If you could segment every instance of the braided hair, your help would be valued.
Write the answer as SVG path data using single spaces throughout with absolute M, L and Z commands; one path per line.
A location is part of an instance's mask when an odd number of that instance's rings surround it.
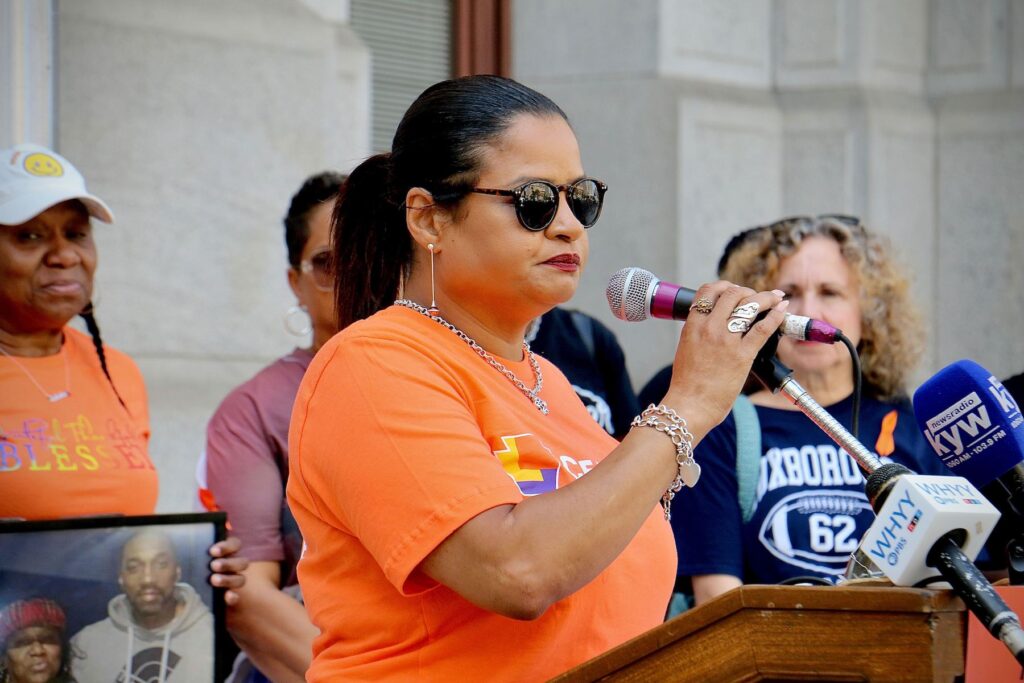
M 127 405 L 117 390 L 109 371 L 99 328 L 94 315 L 94 307 L 91 300 L 79 314 L 83 319 L 90 334 L 104 374 L 107 378 L 119 402 L 127 411 Z

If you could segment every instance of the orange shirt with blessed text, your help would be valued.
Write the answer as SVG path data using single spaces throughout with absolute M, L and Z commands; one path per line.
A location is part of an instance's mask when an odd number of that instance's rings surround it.
M 71 328 L 64 328 L 65 341 L 59 354 L 43 357 L 0 357 L 0 518 L 50 519 L 76 516 L 110 514 L 140 515 L 154 513 L 158 491 L 157 474 L 147 452 L 150 431 L 145 389 L 141 374 L 129 356 L 105 346 L 108 369 L 127 409 L 121 405 L 101 367 L 91 337 Z M 51 403 L 27 376 L 26 371 L 50 394 L 68 388 L 70 396 Z
M 416 569 L 424 558 L 462 524 L 487 509 L 567 486 L 598 464 L 618 444 L 594 422 L 566 379 L 547 361 L 540 359 L 550 414 L 544 417 L 527 397 L 450 331 L 408 308 L 391 307 L 335 336 L 315 357 L 305 376 L 294 407 L 289 440 L 292 465 L 287 497 L 307 543 L 298 571 L 307 609 L 321 634 L 314 643 L 314 659 L 307 681 L 364 680 L 546 680 L 661 623 L 675 579 L 674 539 L 658 505 L 625 550 L 589 584 L 555 604 L 535 621 L 516 621 L 479 608 Z M 527 361 L 502 361 L 531 387 L 534 379 Z

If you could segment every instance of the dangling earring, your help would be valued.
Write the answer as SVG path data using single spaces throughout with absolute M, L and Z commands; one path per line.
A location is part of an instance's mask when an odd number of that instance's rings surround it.
M 435 251 L 435 245 L 429 242 L 427 246 L 430 253 L 430 263 L 431 267 L 430 271 L 431 293 L 431 303 L 427 310 L 431 316 L 435 316 L 439 315 L 439 310 L 436 304 L 435 293 L 434 259 Z
M 287 332 L 292 335 L 298 337 L 304 337 L 311 332 L 311 321 L 308 315 L 306 307 L 300 304 L 294 305 L 289 308 L 284 316 L 284 326 Z M 302 316 L 302 327 L 296 330 L 296 316 Z

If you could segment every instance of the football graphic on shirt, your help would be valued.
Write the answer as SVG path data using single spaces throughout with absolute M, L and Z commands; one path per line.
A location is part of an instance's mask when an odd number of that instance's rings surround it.
M 866 529 L 874 519 L 874 514 L 864 494 L 859 491 L 817 489 L 809 491 L 800 491 L 786 496 L 777 502 L 766 515 L 758 533 L 758 539 L 770 553 L 780 560 L 801 570 L 837 575 L 841 574 L 860 539 L 859 529 Z

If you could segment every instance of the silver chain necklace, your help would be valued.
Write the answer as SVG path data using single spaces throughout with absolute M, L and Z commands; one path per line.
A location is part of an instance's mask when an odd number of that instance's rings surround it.
M 61 352 L 64 365 L 65 375 L 65 389 L 52 393 L 48 392 L 24 365 L 11 354 L 0 346 L 0 352 L 13 362 L 21 371 L 50 402 L 56 402 L 61 400 L 70 396 L 70 372 L 67 357 L 67 350 L 62 348 Z
M 398 299 L 393 303 L 413 310 L 445 327 L 466 343 L 482 358 L 492 367 L 505 376 L 518 389 L 532 401 L 535 406 L 542 414 L 547 415 L 549 411 L 546 401 L 539 397 L 543 382 L 541 369 L 527 342 L 523 342 L 523 349 L 535 376 L 536 383 L 533 389 L 528 388 L 515 374 L 490 354 L 474 340 L 454 325 L 439 315 L 432 315 L 427 308 L 413 301 L 406 299 Z

